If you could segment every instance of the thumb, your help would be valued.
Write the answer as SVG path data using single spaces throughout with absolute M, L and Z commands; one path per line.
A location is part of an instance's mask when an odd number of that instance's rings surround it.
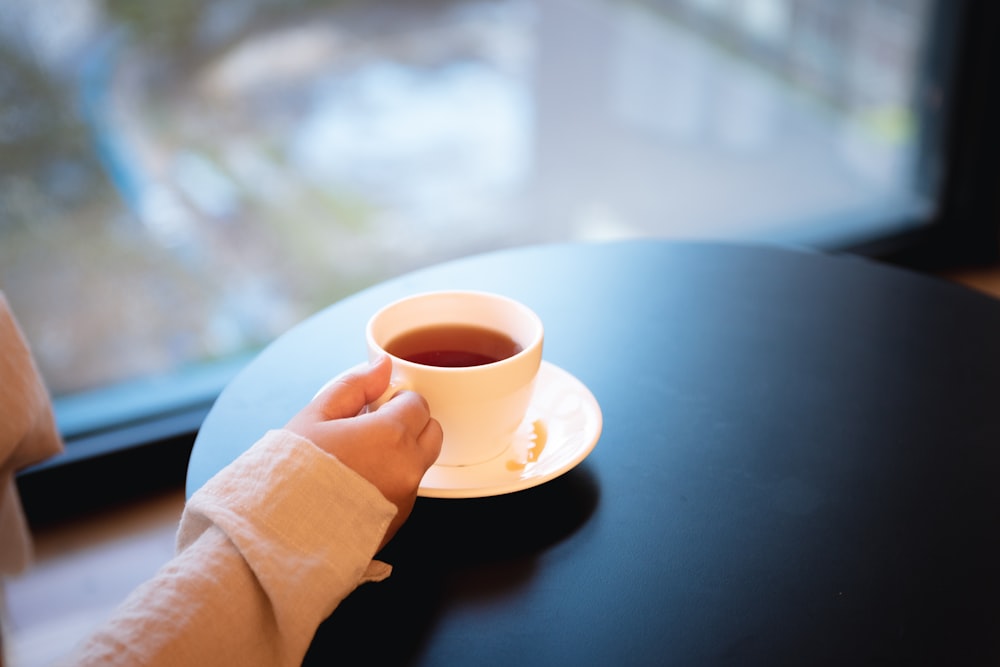
M 356 416 L 368 404 L 376 400 L 388 387 L 392 369 L 391 361 L 388 356 L 383 355 L 370 363 L 353 368 L 334 379 L 313 400 L 311 406 L 317 409 L 322 420 L 331 420 Z

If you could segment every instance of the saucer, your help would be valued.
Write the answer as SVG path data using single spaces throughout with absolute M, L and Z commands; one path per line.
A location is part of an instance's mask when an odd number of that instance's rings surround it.
M 535 391 L 526 416 L 508 449 L 498 456 L 486 462 L 465 466 L 432 465 L 423 478 L 418 491 L 418 496 L 434 498 L 475 498 L 506 494 L 530 488 L 547 482 L 572 469 L 587 457 L 598 441 L 602 428 L 602 413 L 594 396 L 578 379 L 555 365 L 543 361 L 536 379 Z

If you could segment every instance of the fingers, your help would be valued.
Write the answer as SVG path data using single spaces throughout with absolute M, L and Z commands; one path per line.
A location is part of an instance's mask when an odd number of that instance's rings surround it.
M 417 443 L 421 451 L 425 454 L 424 465 L 425 473 L 427 468 L 434 464 L 440 454 L 443 440 L 443 431 L 439 422 L 435 419 L 431 418 L 418 438 Z
M 406 429 L 415 433 L 420 433 L 430 416 L 430 411 L 427 402 L 420 394 L 404 389 L 396 394 L 371 414 L 372 418 L 394 420 L 403 425 Z
M 425 469 L 434 463 L 440 452 L 443 435 L 440 424 L 432 417 L 426 400 L 420 395 L 412 391 L 401 391 L 368 417 L 372 419 L 392 421 L 400 425 L 405 432 L 416 435 L 415 440 Z

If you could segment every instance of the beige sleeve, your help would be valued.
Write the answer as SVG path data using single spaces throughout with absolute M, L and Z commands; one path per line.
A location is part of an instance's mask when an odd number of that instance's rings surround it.
M 107 625 L 86 641 L 72 658 L 73 665 L 300 665 L 318 625 L 362 582 L 381 580 L 390 575 L 389 565 L 371 560 L 397 510 L 373 485 L 307 440 L 286 431 L 272 431 L 194 494 L 184 510 L 178 535 L 178 554 L 152 579 L 133 592 Z

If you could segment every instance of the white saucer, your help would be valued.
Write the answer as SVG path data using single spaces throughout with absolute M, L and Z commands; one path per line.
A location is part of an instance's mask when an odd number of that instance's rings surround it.
M 418 496 L 436 498 L 473 498 L 500 495 L 527 489 L 549 481 L 572 469 L 587 457 L 598 441 L 602 428 L 602 413 L 594 396 L 578 379 L 562 369 L 543 361 L 536 382 L 535 392 L 526 417 L 510 447 L 498 457 L 476 465 L 462 466 L 433 465 L 424 476 L 418 491 Z

